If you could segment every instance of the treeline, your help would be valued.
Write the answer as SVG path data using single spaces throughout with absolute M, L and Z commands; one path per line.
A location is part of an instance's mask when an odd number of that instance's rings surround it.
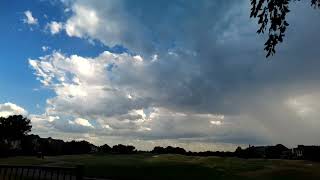
M 190 156 L 213 156 L 228 157 L 251 158 L 282 159 L 302 159 L 320 161 L 320 146 L 308 146 L 300 145 L 296 148 L 290 149 L 280 144 L 273 146 L 250 146 L 247 148 L 243 149 L 239 147 L 233 152 L 215 151 L 195 152 L 187 151 L 180 147 L 174 147 L 170 146 L 164 147 L 157 146 L 150 151 L 138 151 L 133 145 L 124 145 L 120 144 L 112 146 L 112 147 L 106 144 L 101 146 L 96 146 L 86 141 L 72 141 L 66 142 L 62 140 L 50 138 L 42 138 L 37 135 L 28 135 L 32 127 L 30 122 L 27 118 L 20 116 L 11 116 L 7 118 L 0 117 L 0 156 L 5 157 L 9 156 L 22 155 L 39 156 L 39 157 L 59 155 L 84 154 L 129 154 L 138 153 L 169 154 L 178 154 Z
M 156 147 L 150 152 L 157 154 L 178 154 L 190 156 L 208 156 L 231 157 L 235 157 L 248 159 L 251 158 L 277 159 L 294 159 L 305 160 L 320 161 L 320 146 L 311 146 L 299 145 L 295 148 L 290 149 L 281 144 L 278 144 L 273 146 L 250 146 L 243 149 L 239 146 L 234 152 L 222 151 L 215 151 L 195 152 L 187 151 L 182 148 L 178 147 L 173 147 L 169 146 L 165 148 L 163 147 Z
M 61 140 L 49 138 L 41 138 L 37 135 L 27 135 L 20 139 L 12 140 L 6 143 L 1 143 L 0 150 L 2 156 L 25 155 L 39 155 L 41 156 L 46 155 L 48 156 L 55 155 L 82 154 L 90 153 L 94 152 L 95 147 L 96 146 L 86 141 L 75 141 L 65 142 Z
M 13 156 L 17 155 L 36 156 L 41 156 L 39 157 L 48 156 L 63 155 L 82 154 L 105 153 L 123 154 L 127 154 L 136 153 L 137 151 L 134 146 L 128 145 L 123 145 L 121 144 L 110 147 L 110 146 L 106 144 L 102 146 L 96 146 L 86 141 L 68 141 L 66 142 L 62 140 L 50 138 L 42 138 L 37 135 L 27 135 L 20 140 L 11 141 L 10 143 L 1 143 L 0 150 L 0 156 Z
M 15 115 L 5 118 L 0 116 L 0 156 L 4 157 L 18 155 L 36 155 L 41 157 L 45 156 L 60 155 L 81 154 L 96 153 L 107 153 L 128 154 L 137 152 L 134 146 L 128 145 L 124 145 L 120 144 L 112 147 L 105 145 L 99 147 L 92 144 L 86 141 L 72 141 L 66 142 L 62 140 L 50 138 L 42 138 L 37 135 L 28 135 L 32 128 L 30 120 L 20 115 Z
M 222 151 L 211 151 L 197 152 L 187 151 L 184 149 L 180 147 L 174 147 L 170 146 L 164 147 L 157 146 L 151 151 L 150 151 L 151 153 L 158 154 L 178 154 L 192 156 L 216 156 L 227 157 L 231 157 L 235 155 L 234 152 Z

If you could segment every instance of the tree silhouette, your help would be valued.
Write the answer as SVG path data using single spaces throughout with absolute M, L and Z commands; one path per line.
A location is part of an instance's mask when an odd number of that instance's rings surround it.
M 110 153 L 112 149 L 109 145 L 105 144 L 99 147 L 99 152 L 106 153 Z
M 87 154 L 93 152 L 96 146 L 86 141 L 77 141 L 73 140 L 73 141 L 63 143 L 63 153 L 66 154 Z
M 187 153 L 185 149 L 178 147 L 167 146 L 166 148 L 157 146 L 150 152 L 157 154 L 185 154 Z
M 134 146 L 130 145 L 126 145 L 118 144 L 119 145 L 115 145 L 112 147 L 112 151 L 113 153 L 124 154 L 131 154 L 136 152 L 136 148 Z
M 258 18 L 258 23 L 260 27 L 257 32 L 259 34 L 264 34 L 267 29 L 269 37 L 265 43 L 265 47 L 264 49 L 267 53 L 266 57 L 268 57 L 275 54 L 275 49 L 278 43 L 282 43 L 285 36 L 286 29 L 290 24 L 286 21 L 287 13 L 290 12 L 289 7 L 289 3 L 301 0 L 251 0 L 251 7 L 252 5 L 250 17 L 253 18 Z M 315 8 L 320 8 L 320 0 L 311 0 L 311 6 Z
M 31 121 L 21 115 L 14 115 L 6 118 L 2 117 L 0 117 L 0 141 L 5 141 L 20 140 L 31 131 L 32 126 L 31 125 Z

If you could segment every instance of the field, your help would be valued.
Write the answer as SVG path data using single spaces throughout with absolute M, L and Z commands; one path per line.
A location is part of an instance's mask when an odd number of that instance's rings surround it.
M 268 179 L 298 179 L 320 179 L 320 163 L 316 163 L 307 161 L 285 160 L 248 159 L 213 157 L 202 157 L 175 155 L 163 155 L 141 154 L 133 155 L 73 155 L 67 156 L 45 157 L 45 159 L 41 159 L 34 157 L 16 157 L 0 159 L 0 164 L 29 165 L 62 166 L 73 166 L 82 163 L 85 167 L 85 176 L 92 177 L 108 178 L 116 180 L 119 179 L 157 179 L 161 180 L 178 179 L 211 179 L 215 180 L 224 179 L 257 179 L 261 180 Z

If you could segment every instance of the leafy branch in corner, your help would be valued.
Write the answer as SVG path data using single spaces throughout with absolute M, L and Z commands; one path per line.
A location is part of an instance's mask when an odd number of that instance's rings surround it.
M 290 12 L 289 5 L 292 1 L 301 1 L 299 0 L 251 0 L 251 7 L 252 5 L 250 17 L 253 18 L 257 18 L 258 20 L 259 29 L 257 31 L 258 34 L 264 34 L 268 29 L 268 36 L 269 34 L 268 40 L 264 43 L 265 47 L 264 49 L 267 53 L 266 57 L 268 57 L 275 54 L 275 49 L 278 43 L 282 43 L 285 36 L 286 29 L 289 25 L 286 19 L 288 13 Z M 320 0 L 311 0 L 311 6 L 315 8 L 320 8 Z

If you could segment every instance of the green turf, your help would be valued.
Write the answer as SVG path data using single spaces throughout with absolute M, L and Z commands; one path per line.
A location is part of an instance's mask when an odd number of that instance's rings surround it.
M 45 157 L 45 159 L 40 159 L 33 157 L 17 157 L 0 159 L 0 164 L 31 165 L 66 166 L 73 166 L 82 163 L 85 167 L 85 176 L 118 179 L 157 179 L 161 180 L 180 179 L 211 179 L 215 180 L 224 179 L 257 179 L 261 180 L 270 179 L 298 179 L 308 180 L 311 179 L 320 179 L 320 164 L 306 161 L 279 160 L 250 159 L 250 160 L 235 158 L 207 157 L 202 157 L 175 155 L 163 155 L 141 154 L 133 155 L 77 155 L 50 157 Z

